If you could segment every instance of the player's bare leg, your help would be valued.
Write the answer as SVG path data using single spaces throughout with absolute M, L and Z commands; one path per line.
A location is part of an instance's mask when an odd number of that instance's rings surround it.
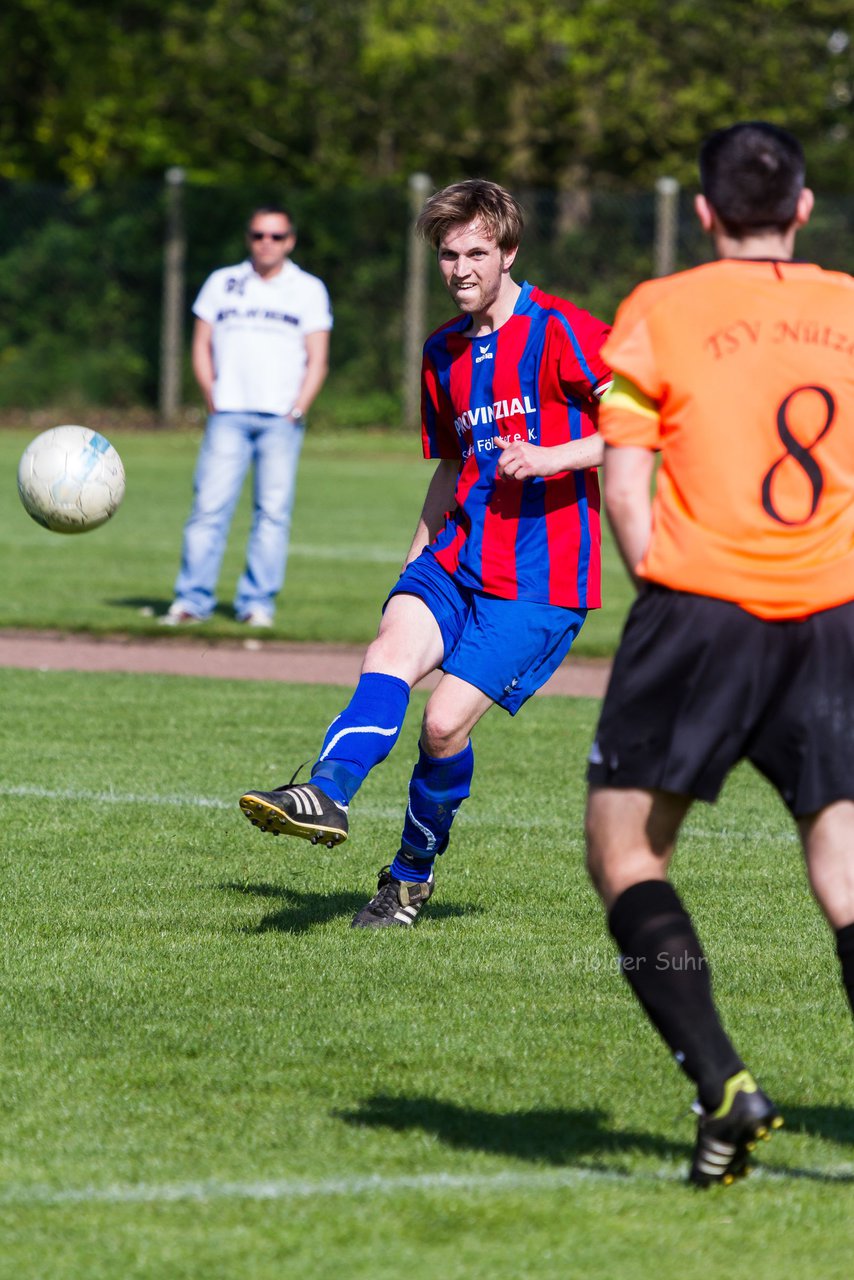
M 380 673 L 397 677 L 405 681 L 412 687 L 439 666 L 444 655 L 444 645 L 440 628 L 429 608 L 418 596 L 401 593 L 392 596 L 385 609 L 377 636 L 367 649 L 362 666 L 362 673 Z
M 835 803 L 816 814 L 801 819 L 798 824 L 805 852 L 808 874 L 813 892 L 834 933 L 843 982 L 853 1013 L 854 1009 L 854 803 L 846 800 Z
M 464 748 L 474 727 L 494 704 L 493 700 L 476 687 L 452 674 L 445 674 L 431 695 L 426 706 L 422 723 L 421 746 L 431 757 L 442 758 L 454 755 Z
M 690 806 L 690 799 L 668 793 L 623 789 L 591 788 L 588 799 L 586 822 L 588 871 L 606 909 L 610 910 L 617 897 L 633 885 L 645 881 L 666 879 L 680 825 Z
M 840 801 L 809 817 L 800 819 L 798 824 L 803 844 L 810 883 L 815 897 L 831 927 L 836 931 L 854 922 L 854 802 Z

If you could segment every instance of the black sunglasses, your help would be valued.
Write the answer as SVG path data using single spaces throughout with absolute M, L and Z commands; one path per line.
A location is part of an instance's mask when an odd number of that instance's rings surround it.
M 291 236 L 292 232 L 272 232 L 250 231 L 249 238 L 253 241 L 257 242 L 266 239 L 270 239 L 276 242 L 282 242 Z

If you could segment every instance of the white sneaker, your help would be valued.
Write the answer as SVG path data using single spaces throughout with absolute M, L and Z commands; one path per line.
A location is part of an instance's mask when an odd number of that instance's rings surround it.
M 167 613 L 158 619 L 159 625 L 173 627 L 197 624 L 205 620 L 186 609 L 183 605 L 176 601 L 172 603 Z
M 274 624 L 273 615 L 267 610 L 259 606 L 255 606 L 240 616 L 238 620 L 242 623 L 249 626 L 259 628 L 272 628 Z

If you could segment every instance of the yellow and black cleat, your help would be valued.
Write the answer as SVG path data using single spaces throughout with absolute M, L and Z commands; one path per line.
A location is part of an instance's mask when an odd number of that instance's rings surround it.
M 285 786 L 269 791 L 249 791 L 240 798 L 239 805 L 245 816 L 263 831 L 306 839 L 315 844 L 323 844 L 331 848 L 344 842 L 348 837 L 349 825 L 346 807 L 338 804 L 312 783 Z
M 758 1141 L 770 1139 L 772 1132 L 782 1127 L 784 1121 L 769 1098 L 760 1089 L 748 1071 L 743 1070 L 726 1080 L 722 1103 L 713 1113 L 700 1113 L 696 1143 L 688 1180 L 700 1188 L 718 1183 L 727 1186 L 750 1173 L 748 1158 L 756 1148 Z

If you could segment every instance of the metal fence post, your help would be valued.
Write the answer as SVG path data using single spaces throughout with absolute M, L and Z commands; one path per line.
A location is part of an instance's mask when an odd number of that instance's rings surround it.
M 677 180 L 671 177 L 660 177 L 655 184 L 655 238 L 654 267 L 655 275 L 659 277 L 673 273 L 676 267 L 678 222 L 678 210 L 680 186 Z
M 431 190 L 431 178 L 425 173 L 415 173 L 408 178 L 410 221 L 407 256 L 407 276 L 404 323 L 403 384 L 403 420 L 405 426 L 414 426 L 420 423 L 420 374 L 422 346 L 426 336 L 427 288 L 429 261 L 429 248 L 416 233 L 414 224 Z
M 176 165 L 165 172 L 166 196 L 166 223 L 164 251 L 160 359 L 159 408 L 161 421 L 167 426 L 174 425 L 181 402 L 182 376 L 186 238 L 184 211 L 184 170 Z

